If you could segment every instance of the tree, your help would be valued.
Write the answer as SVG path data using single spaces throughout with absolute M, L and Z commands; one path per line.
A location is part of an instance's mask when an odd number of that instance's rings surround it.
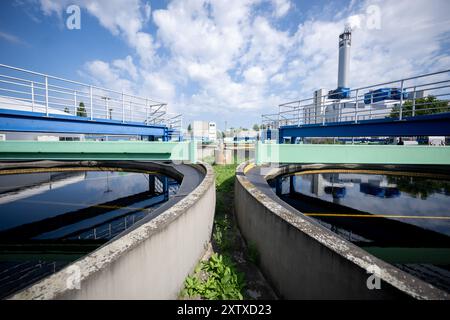
M 253 130 L 255 131 L 259 131 L 260 128 L 259 128 L 258 124 L 254 124 L 253 126 Z
M 191 124 L 189 124 L 187 130 L 189 132 L 193 131 L 192 130 Z
M 426 115 L 445 112 L 449 112 L 450 110 L 447 101 L 438 100 L 435 96 L 428 96 L 424 98 L 417 98 L 415 101 L 415 115 Z M 412 111 L 413 109 L 413 100 L 408 100 L 403 104 L 402 111 L 402 117 L 408 117 L 413 115 Z M 390 117 L 395 118 L 399 118 L 399 112 L 401 106 L 397 105 L 391 110 Z
M 407 193 L 412 196 L 416 198 L 420 198 L 424 200 L 435 193 L 439 193 L 450 194 L 450 183 L 446 181 L 436 180 L 421 177 L 401 176 L 389 176 L 388 174 L 387 178 L 389 183 L 396 184 L 398 189 L 403 192 Z
M 64 110 L 65 113 L 70 113 L 70 111 L 68 107 L 65 107 Z
M 87 114 L 84 103 L 82 102 L 80 102 L 78 107 L 77 110 L 77 116 L 82 117 L 87 117 Z

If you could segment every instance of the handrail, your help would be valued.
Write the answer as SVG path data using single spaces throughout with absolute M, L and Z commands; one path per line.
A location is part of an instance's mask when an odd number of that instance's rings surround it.
M 77 116 L 81 114 L 87 119 L 108 119 L 119 120 L 126 124 L 130 122 L 151 125 L 166 125 L 165 121 L 169 122 L 170 127 L 175 127 L 181 132 L 181 115 L 177 115 L 180 121 L 174 121 L 167 111 L 167 103 L 153 99 L 89 84 L 2 64 L 0 64 L 0 90 L 1 94 L 0 109 L 15 109 L 23 111 L 45 110 L 46 116 L 64 113 L 68 115 Z
M 404 120 L 405 116 L 417 116 L 427 112 L 450 112 L 450 69 L 392 81 L 390 81 L 348 90 L 345 95 L 334 92 L 329 92 L 320 96 L 287 102 L 278 105 L 278 114 L 262 114 L 262 125 L 275 128 L 287 125 L 294 125 L 299 126 L 311 124 L 322 124 L 351 121 L 357 124 L 359 120 L 374 119 L 380 119 L 390 117 L 395 117 L 399 120 Z M 437 101 L 418 100 L 430 96 L 435 97 Z M 404 111 L 406 102 L 412 106 L 412 113 L 410 108 Z M 388 88 L 385 90 L 375 90 Z

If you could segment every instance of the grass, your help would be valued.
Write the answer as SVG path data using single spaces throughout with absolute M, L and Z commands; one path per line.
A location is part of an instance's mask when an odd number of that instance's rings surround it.
M 214 222 L 213 239 L 213 246 L 215 253 L 206 261 L 200 262 L 193 274 L 186 278 L 184 288 L 179 296 L 182 298 L 217 299 L 244 299 L 245 280 L 243 274 L 237 271 L 235 265 L 232 260 L 232 253 L 235 243 L 235 225 L 232 221 L 233 217 L 234 189 L 234 183 L 236 164 L 229 165 L 213 165 L 216 178 L 216 210 Z
M 234 264 L 228 256 L 223 256 L 216 253 L 210 257 L 208 261 L 201 262 L 194 274 L 186 278 L 185 282 L 185 286 L 181 294 L 182 297 L 196 298 L 214 300 L 218 299 L 225 300 L 242 300 L 243 296 L 242 291 L 245 285 L 244 279 L 242 274 L 237 272 Z

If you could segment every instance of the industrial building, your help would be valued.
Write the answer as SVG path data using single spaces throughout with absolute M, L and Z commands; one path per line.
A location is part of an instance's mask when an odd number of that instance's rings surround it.
M 191 132 L 190 132 L 193 139 L 198 140 L 204 142 L 216 142 L 217 138 L 216 127 L 216 123 L 214 122 L 202 121 L 193 121 L 191 125 Z

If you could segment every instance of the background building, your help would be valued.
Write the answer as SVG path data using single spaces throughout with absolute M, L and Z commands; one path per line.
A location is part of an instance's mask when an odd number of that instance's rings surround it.
M 192 125 L 190 125 L 190 133 L 193 139 L 200 140 L 204 142 L 216 142 L 217 138 L 216 124 L 215 122 L 201 121 L 193 121 Z

